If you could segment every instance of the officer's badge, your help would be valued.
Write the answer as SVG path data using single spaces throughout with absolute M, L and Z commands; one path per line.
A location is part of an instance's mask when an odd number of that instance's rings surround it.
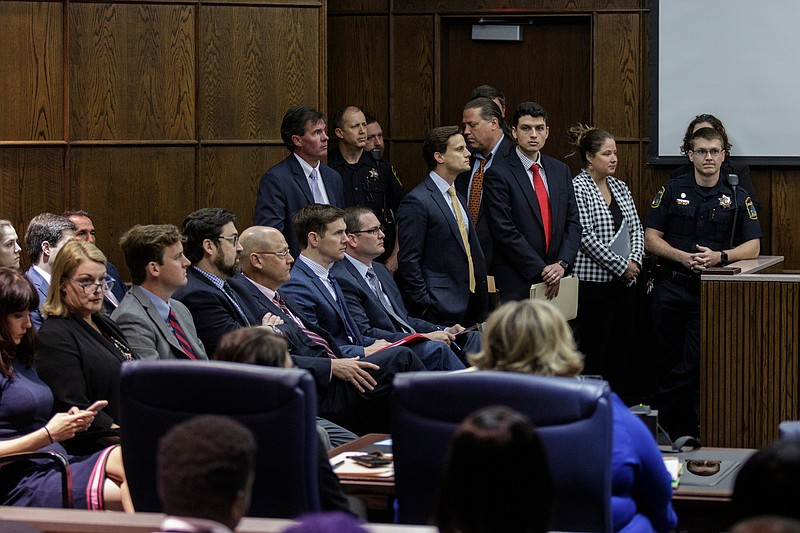
M 370 168 L 369 173 L 369 179 L 372 180 L 378 180 L 379 176 L 378 170 L 374 168 Z
M 728 196 L 723 194 L 720 198 L 719 200 L 719 204 L 722 208 L 727 209 L 731 207 L 731 198 Z
M 651 202 L 651 208 L 658 208 L 661 202 L 663 196 L 665 192 L 665 188 L 662 186 L 661 188 L 656 194 Z
M 747 208 L 748 215 L 751 220 L 757 220 L 758 218 L 757 212 L 755 207 L 750 197 L 748 196 L 745 202 L 746 210 Z

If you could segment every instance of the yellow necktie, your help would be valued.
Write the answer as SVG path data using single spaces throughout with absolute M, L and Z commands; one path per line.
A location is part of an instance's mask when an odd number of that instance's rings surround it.
M 461 211 L 461 206 L 453 186 L 451 186 L 448 191 L 452 201 L 455 214 L 461 237 L 468 260 L 469 278 L 469 289 L 471 293 L 475 293 L 475 284 L 474 267 L 465 223 Z

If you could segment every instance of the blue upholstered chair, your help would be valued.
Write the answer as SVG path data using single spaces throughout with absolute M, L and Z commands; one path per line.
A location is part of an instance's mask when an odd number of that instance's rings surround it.
M 779 424 L 779 439 L 800 439 L 800 421 L 784 421 Z
M 479 371 L 462 373 L 420 372 L 397 374 L 392 399 L 392 433 L 399 521 L 408 524 L 426 524 L 434 510 L 449 442 L 458 424 L 468 415 L 481 408 L 492 405 L 506 405 L 524 414 L 536 425 L 547 454 L 554 484 L 554 504 L 551 529 L 563 531 L 612 531 L 611 500 L 612 407 L 609 385 L 603 381 L 538 376 L 508 372 Z
M 156 489 L 156 460 L 158 439 L 174 425 L 202 414 L 228 415 L 249 428 L 255 436 L 258 447 L 250 516 L 282 518 L 295 517 L 303 513 L 320 510 L 317 464 L 316 397 L 314 381 L 306 371 L 265 367 L 230 362 L 177 360 L 173 361 L 133 361 L 122 365 L 120 420 L 125 468 L 134 505 L 137 511 L 162 512 Z

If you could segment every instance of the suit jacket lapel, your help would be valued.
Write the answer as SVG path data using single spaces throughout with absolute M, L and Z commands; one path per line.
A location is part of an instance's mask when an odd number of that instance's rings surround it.
M 159 314 L 146 294 L 142 293 L 138 286 L 134 285 L 131 289 L 132 294 L 142 306 L 150 319 L 161 334 L 168 342 L 172 346 L 178 350 L 183 354 L 183 350 L 169 327 Z
M 562 188 L 566 185 L 558 179 L 557 180 L 555 170 L 551 173 L 549 172 L 549 168 L 546 164 L 546 160 L 544 156 L 541 159 L 546 175 L 551 176 L 548 180 L 549 197 L 550 201 L 552 226 L 553 226 L 553 237 L 556 237 L 556 221 L 562 220 L 560 217 L 560 210 L 565 208 L 559 200 Z M 551 242 L 551 247 L 554 245 Z
M 289 155 L 289 165 L 292 171 L 296 184 L 304 194 L 308 203 L 314 203 L 314 200 L 312 192 L 308 184 L 308 181 L 300 164 L 297 160 L 293 153 Z
M 528 171 L 523 167 L 522 163 L 518 157 L 512 157 L 511 162 L 512 173 L 524 195 L 532 211 L 535 215 L 539 223 L 540 227 L 543 227 L 541 212 L 532 183 L 531 177 Z
M 455 240 L 460 246 L 466 255 L 466 249 L 461 239 L 461 234 L 458 227 L 457 221 L 452 210 L 439 189 L 430 177 L 427 177 L 425 183 L 434 202 L 438 206 L 449 226 Z

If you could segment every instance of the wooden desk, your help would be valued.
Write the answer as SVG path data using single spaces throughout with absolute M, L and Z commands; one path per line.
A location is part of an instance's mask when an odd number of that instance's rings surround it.
M 664 455 L 678 457 L 682 462 L 688 460 L 717 459 L 722 461 L 722 467 L 719 473 L 712 476 L 698 476 L 684 470 L 678 488 L 674 491 L 672 502 L 679 519 L 678 530 L 693 532 L 718 532 L 727 530 L 730 511 L 730 505 L 736 476 L 743 463 L 756 449 L 720 448 L 703 448 L 696 450 Z M 390 521 L 393 515 L 394 477 L 374 479 L 353 476 L 339 475 L 344 493 L 363 499 L 370 513 L 370 521 L 376 521 L 381 518 L 383 512 Z M 347 451 L 370 451 L 377 450 L 388 452 L 388 447 L 376 447 L 375 443 L 391 437 L 385 434 L 368 434 L 347 444 L 329 451 L 329 458 Z M 373 519 L 373 513 L 377 513 Z

